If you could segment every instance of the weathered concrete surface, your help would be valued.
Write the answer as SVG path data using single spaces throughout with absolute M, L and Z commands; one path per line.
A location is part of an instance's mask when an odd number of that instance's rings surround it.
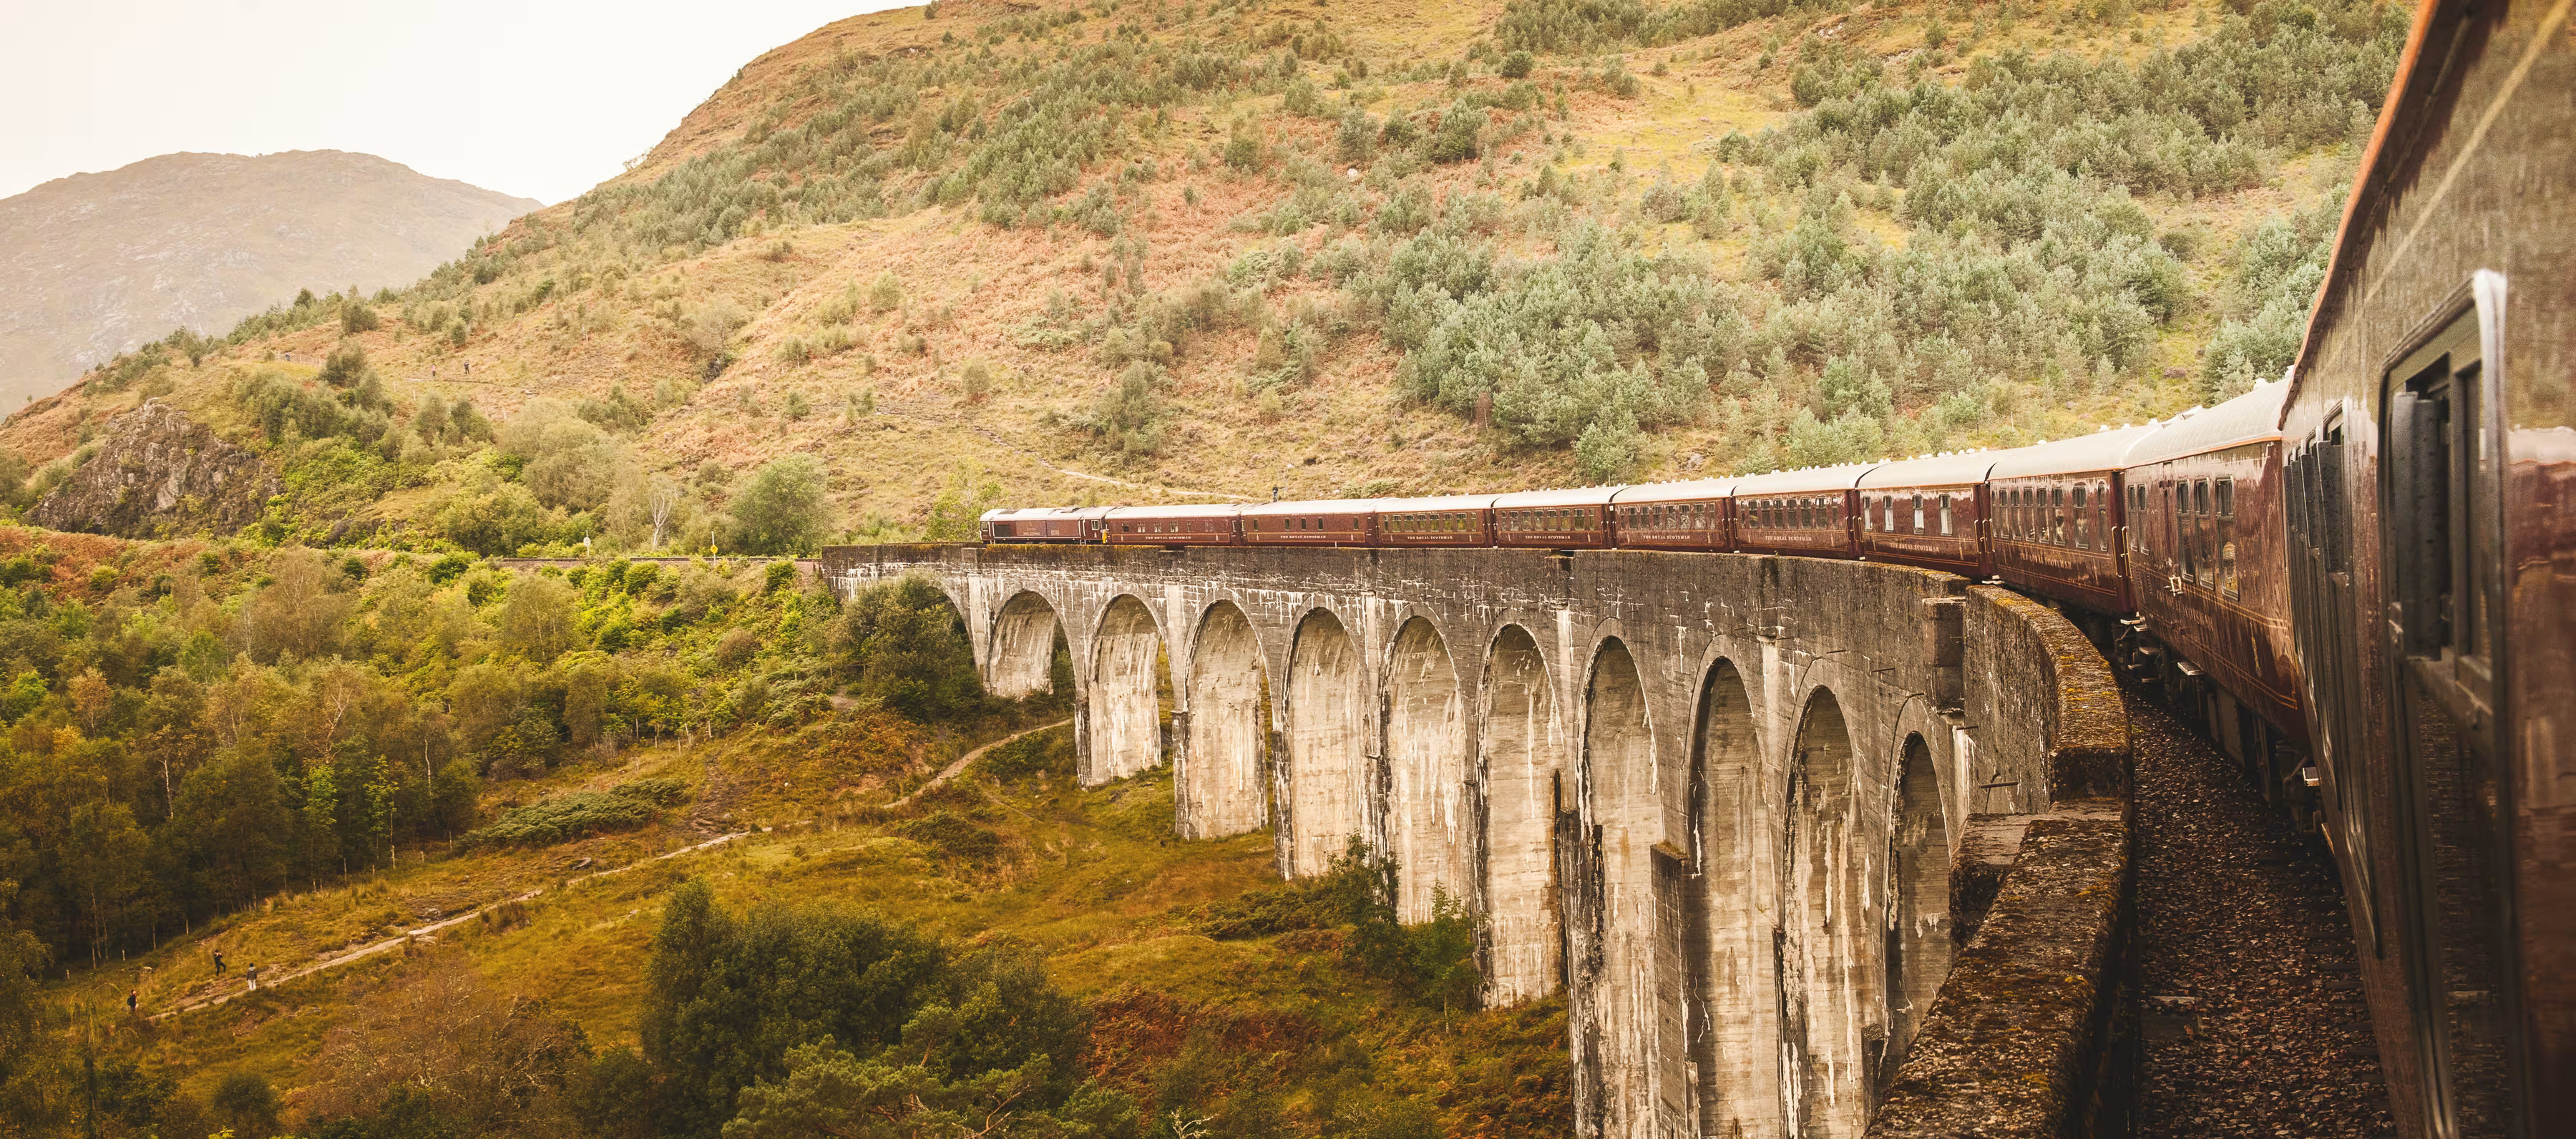
M 2030 821 L 2015 864 L 1975 940 L 1960 952 L 1869 1132 L 1870 1139 L 1907 1139 L 1965 1136 L 2043 1139 L 2082 1133 L 2116 993 L 2117 960 L 2130 906 L 2132 869 L 2126 800 L 2078 801 Z
M 2125 779 L 2125 720 L 2088 689 L 2098 658 L 2054 612 L 1947 575 L 1879 564 L 1738 555 L 1497 550 L 890 546 L 826 550 L 821 572 L 845 590 L 916 571 L 939 583 L 957 605 L 997 691 L 1040 687 L 1059 627 L 1075 662 L 1080 772 L 1095 785 L 1167 760 L 1175 765 L 1177 829 L 1187 837 L 1270 827 L 1284 874 L 1314 874 L 1353 837 L 1397 860 L 1405 916 L 1424 917 L 1438 891 L 1458 895 L 1484 921 L 1489 1000 L 1512 1003 L 1568 987 L 1580 1132 L 1622 1136 L 1858 1136 L 1902 1063 L 1931 1062 L 1908 1044 L 1950 962 L 1953 859 L 1977 816 L 2033 816 L 2066 789 L 2096 790 Z M 1157 663 L 1168 665 L 1174 732 L 1151 736 Z

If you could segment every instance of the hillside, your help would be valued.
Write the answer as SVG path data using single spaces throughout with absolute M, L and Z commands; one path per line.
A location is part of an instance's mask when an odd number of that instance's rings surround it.
M 260 436 L 291 491 L 274 533 L 486 550 L 652 545 L 641 510 L 612 492 L 667 479 L 702 523 L 683 544 L 738 549 L 725 509 L 753 471 L 793 455 L 815 460 L 831 514 L 819 537 L 936 533 L 978 502 L 1429 492 L 1671 477 L 2024 442 L 2205 404 L 2287 361 L 2355 153 L 2390 76 L 2404 13 L 2358 0 L 2001 6 L 1813 5 L 1727 0 L 1659 7 L 1518 0 L 1503 4 L 1224 4 L 1146 9 L 951 3 L 842 20 L 750 63 L 632 171 L 573 201 L 522 217 L 497 238 L 390 298 L 329 297 L 251 322 L 194 360 L 175 348 L 125 359 L 0 430 L 30 464 L 74 460 L 105 418 L 155 394 L 242 440 Z M 381 382 L 363 414 L 282 415 L 284 388 L 321 392 L 305 362 L 356 347 Z M 517 445 L 442 434 L 460 398 L 497 423 L 535 413 Z
M 375 156 L 317 150 L 258 156 L 183 153 L 150 158 L 112 171 L 71 175 L 0 201 L 0 406 L 12 410 L 62 389 L 88 369 L 179 327 L 214 334 L 305 289 L 401 287 L 540 203 L 422 174 Z
M 79 1057 L 97 1049 L 106 1135 L 300 1134 L 335 1139 L 716 1133 L 749 1085 L 792 1086 L 796 1045 L 827 1035 L 869 1066 L 929 1053 L 947 1058 L 903 1080 L 934 1109 L 1001 1090 L 1099 1127 L 1058 1133 L 1022 1119 L 1009 1134 L 1127 1139 L 1221 1118 L 1205 1135 L 1547 1135 L 1570 1113 L 1562 1004 L 1474 1012 L 1473 929 L 1454 911 L 1417 928 L 1394 925 L 1393 876 L 1352 862 L 1319 881 L 1281 886 L 1267 836 L 1175 841 L 1170 766 L 1096 789 L 1076 786 L 1064 696 L 997 701 L 977 687 L 962 625 L 927 583 L 885 585 L 846 602 L 798 583 L 792 564 L 622 562 L 521 572 L 463 557 L 346 556 L 197 542 L 137 543 L 0 526 L 0 905 L 0 1127 L 13 1135 L 67 1135 L 84 1125 Z M 790 983 L 727 1011 L 714 990 L 763 988 L 739 969 Z M 721 975 L 695 997 L 675 989 L 692 969 Z M 1056 692 L 1070 693 L 1070 661 L 1058 651 Z M 718 942 L 750 955 L 725 967 Z
M 632 170 L 574 201 L 530 213 L 407 285 L 340 287 L 121 354 L 0 425 L 0 1127 L 69 1134 L 84 1048 L 97 1049 L 106 1134 L 740 1136 L 867 1132 L 823 1116 L 857 1101 L 920 1133 L 1016 1102 L 1015 1134 L 1117 1137 L 1559 1135 L 1570 1108 L 1562 1004 L 1474 1012 L 1473 923 L 1457 912 L 1398 928 L 1382 864 L 1279 884 L 1265 839 L 1175 840 L 1168 767 L 1092 790 L 1071 781 L 1062 696 L 1002 702 L 980 690 L 956 617 L 917 582 L 839 599 L 777 560 L 628 555 L 789 554 L 828 540 L 963 536 L 981 504 L 1431 492 L 1681 476 L 2028 441 L 2205 404 L 2280 368 L 2295 342 L 2354 154 L 2392 69 L 2403 13 L 2357 0 L 1830 5 L 1773 0 L 1026 4 L 947 1 L 838 22 L 749 63 Z M 508 552 L 587 557 L 532 571 L 488 559 Z M 933 772 L 1014 735 L 935 789 Z

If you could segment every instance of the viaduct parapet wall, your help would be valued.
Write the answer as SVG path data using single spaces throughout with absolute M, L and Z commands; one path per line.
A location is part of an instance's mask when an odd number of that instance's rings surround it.
M 1006 696 L 1044 689 L 1059 634 L 1073 659 L 1078 768 L 1095 786 L 1170 761 L 1183 837 L 1270 832 L 1283 876 L 1317 873 L 1355 837 L 1399 865 L 1399 916 L 1420 921 L 1443 892 L 1482 918 L 1488 1001 L 1508 1004 L 1566 992 L 1581 1133 L 1620 1136 L 1858 1136 L 1893 1095 L 1917 1126 L 1939 1126 L 1947 1089 L 1975 1083 L 1953 1039 L 1907 1066 L 1918 1028 L 1983 1015 L 1976 995 L 1945 994 L 1959 933 L 1976 923 L 2062 948 L 2065 922 L 2024 920 L 2031 894 L 2013 887 L 2021 835 L 2035 820 L 2107 818 L 2125 852 L 2127 722 L 2100 656 L 2044 606 L 1949 575 L 1882 564 L 1744 555 L 1643 552 L 920 545 L 828 548 L 817 571 L 843 592 L 914 573 L 938 583 L 965 619 L 987 685 Z M 2062 1076 L 2014 1110 L 2060 1118 L 2091 1094 L 2083 1040 Z M 2107 982 L 2063 998 L 2081 1008 L 2060 1034 L 2097 1034 Z M 1967 952 L 2019 962 L 2022 950 L 1979 940 Z

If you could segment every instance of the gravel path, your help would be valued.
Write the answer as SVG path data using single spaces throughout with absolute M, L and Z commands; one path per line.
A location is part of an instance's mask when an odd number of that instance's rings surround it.
M 2138 767 L 2139 940 L 2143 1042 L 2137 1135 L 2142 1139 L 2214 1136 L 2392 1136 L 2393 1126 L 2355 965 L 2355 951 L 2339 886 L 2322 850 L 2292 830 L 2225 756 L 2187 729 L 2165 705 L 2131 695 L 2129 703 Z

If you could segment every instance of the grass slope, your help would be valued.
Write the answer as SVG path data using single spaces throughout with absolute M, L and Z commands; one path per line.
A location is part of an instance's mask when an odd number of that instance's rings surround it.
M 1836 132 L 1799 76 L 1874 74 L 1884 89 L 1966 86 L 2012 52 L 2141 68 L 2163 51 L 2251 36 L 2358 44 L 2392 26 L 2384 8 L 2264 3 L 1761 6 L 1657 9 L 1702 16 L 1619 25 L 1617 4 L 1568 17 L 1546 2 L 1503 5 L 1355 3 L 1070 8 L 958 2 L 845 19 L 752 62 L 631 171 L 581 199 L 539 212 L 413 289 L 371 298 L 377 329 L 347 334 L 340 296 L 281 312 L 203 358 L 104 370 L 65 397 L 12 416 L 0 442 L 36 464 L 74 455 L 107 416 L 154 394 L 243 428 L 229 404 L 247 369 L 302 382 L 295 366 L 354 342 L 382 374 L 396 432 L 433 393 L 506 421 L 540 399 L 605 401 L 617 389 L 646 408 L 614 439 L 624 471 L 693 480 L 720 507 L 727 478 L 786 455 L 821 458 L 843 534 L 918 533 L 936 499 L 962 485 L 1010 502 L 1143 501 L 1195 491 L 1246 498 L 1493 489 L 1752 468 L 1876 452 L 2017 443 L 2180 410 L 2226 386 L 2199 355 L 2224 322 L 2261 306 L 2239 297 L 2244 237 L 2331 198 L 2347 175 L 2360 102 L 2276 139 L 2188 123 L 2250 156 L 2246 174 L 2178 193 L 2132 179 L 2136 223 L 2170 254 L 2183 292 L 2165 319 L 2109 348 L 1970 342 L 1947 364 L 1882 309 L 1909 289 L 1894 278 L 1837 293 L 1780 269 L 1808 216 L 1831 214 L 1852 269 L 1939 232 L 1909 218 L 1906 187 L 1836 158 L 1801 166 L 1800 131 Z M 1410 227 L 1434 219 L 1489 255 L 1505 292 L 1590 225 L 1745 332 L 1704 351 L 1708 393 L 1616 423 L 1617 377 L 1570 389 L 1572 427 L 1534 432 L 1481 425 L 1472 400 L 1408 382 L 1440 309 L 1408 318 L 1403 253 Z M 405 544 L 449 538 L 436 508 L 477 478 L 470 447 L 375 479 L 368 494 L 300 498 L 289 508 L 314 536 L 351 514 L 391 522 Z M 1441 163 L 1385 134 L 1358 158 L 1340 137 L 1346 116 L 1429 125 L 1481 101 L 1480 160 Z M 637 540 L 594 495 L 550 495 L 560 539 Z M 1613 362 L 1643 375 L 1682 363 L 1633 340 L 1614 296 L 1603 324 Z M 1528 97 L 1514 94 L 1506 48 L 1537 44 Z M 2336 90 L 2385 83 L 2376 40 Z M 2292 96 L 2251 75 L 2231 97 L 2259 110 Z M 2077 323 L 2099 300 L 2058 300 L 2041 323 Z M 1714 162 L 1722 202 L 1682 199 Z M 1574 446 L 1597 419 L 1599 446 Z
M 1260 1054 L 1229 1057 L 1205 1082 L 1228 1090 L 1275 1088 L 1285 1115 L 1307 1133 L 1404 1100 L 1436 1113 L 1445 1134 L 1552 1134 L 1567 1107 L 1559 1005 L 1446 1016 L 1347 968 L 1328 929 L 1220 941 L 1198 932 L 1197 907 L 1276 886 L 1267 835 L 1198 842 L 1173 839 L 1169 768 L 1088 790 L 1069 779 L 1070 729 L 1054 728 L 1030 739 L 1046 765 L 1004 781 L 979 768 L 905 812 L 853 807 L 920 779 L 926 765 L 869 788 L 798 778 L 811 737 L 738 737 L 711 746 L 638 749 L 621 768 L 508 787 L 520 799 L 645 777 L 736 782 L 730 809 L 760 832 L 709 852 L 656 861 L 651 856 L 702 839 L 680 820 L 529 852 L 488 852 L 407 865 L 350 883 L 287 895 L 160 951 L 95 971 L 56 991 L 101 1006 L 138 987 L 147 1012 L 224 991 L 240 993 L 223 1006 L 161 1019 L 117 1022 L 113 1048 L 206 1093 L 226 1074 L 258 1072 L 297 1104 L 327 1066 L 335 1035 L 425 971 L 462 969 L 477 985 L 573 1019 L 599 1048 L 630 1043 L 660 898 L 688 876 L 705 876 L 735 909 L 775 901 L 872 909 L 957 940 L 1012 936 L 1042 948 L 1058 984 L 1092 1004 L 1097 1023 L 1090 1069 L 1147 1100 L 1172 1096 L 1174 1063 L 1198 1041 L 1258 1042 Z M 544 891 L 396 953 L 242 994 L 243 966 L 289 967 L 416 923 L 533 891 Z M 563 885 L 579 871 L 641 861 L 637 869 Z M 224 950 L 232 976 L 216 980 L 207 951 Z

